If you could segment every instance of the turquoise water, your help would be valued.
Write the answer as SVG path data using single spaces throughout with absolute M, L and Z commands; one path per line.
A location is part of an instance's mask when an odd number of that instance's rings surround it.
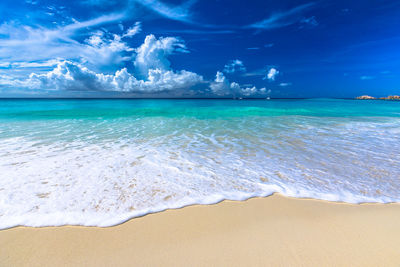
M 391 101 L 366 101 L 321 99 L 301 100 L 211 100 L 207 99 L 201 100 L 168 100 L 161 99 L 157 100 L 147 99 L 130 100 L 112 99 L 103 100 L 97 99 L 78 99 L 52 100 L 30 99 L 10 100 L 2 99 L 0 103 L 0 119 L 23 120 L 66 119 L 106 119 L 136 117 L 140 118 L 145 117 L 193 117 L 197 119 L 222 118 L 254 116 L 278 116 L 291 115 L 325 117 L 358 117 L 363 116 L 400 117 L 399 102 Z
M 317 99 L 311 100 L 96 100 L 57 99 L 51 100 L 2 99 L 0 105 L 0 228 L 22 225 L 40 226 L 69 224 L 107 226 L 114 225 L 136 216 L 192 204 L 209 204 L 225 199 L 240 200 L 255 196 L 266 196 L 276 192 L 295 197 L 306 197 L 354 203 L 365 202 L 400 202 L 400 102 Z

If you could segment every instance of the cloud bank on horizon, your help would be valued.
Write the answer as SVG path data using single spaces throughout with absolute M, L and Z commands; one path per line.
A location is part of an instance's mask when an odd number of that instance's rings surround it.
M 287 97 L 333 96 L 343 97 L 356 95 L 360 92 L 372 94 L 396 93 L 399 88 L 400 53 L 397 48 L 400 43 L 400 37 L 395 30 L 400 24 L 395 18 L 400 14 L 400 5 L 395 1 L 375 1 L 362 5 L 339 1 L 284 1 L 280 3 L 266 3 L 262 1 L 251 1 L 245 5 L 237 1 L 213 1 L 123 0 L 117 1 L 93 0 L 64 2 L 39 0 L 14 2 L 7 0 L 0 4 L 0 66 L 0 96 L 65 96 L 170 97 Z M 358 34 L 367 16 L 370 33 L 365 35 Z M 385 33 L 379 33 L 378 28 L 385 28 Z M 388 18 L 384 22 L 381 18 L 382 13 Z M 349 22 L 344 28 L 343 22 Z

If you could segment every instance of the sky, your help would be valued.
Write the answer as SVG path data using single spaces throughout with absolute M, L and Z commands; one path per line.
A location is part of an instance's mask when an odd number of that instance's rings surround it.
M 385 96 L 400 93 L 400 1 L 386 0 L 343 1 L 337 0 L 302 1 L 208 0 L 86 0 L 73 1 L 27 0 L 1 0 L 0 5 L 0 97 L 149 97 L 164 98 L 173 97 L 198 98 L 205 97 L 228 98 L 300 98 L 319 97 L 352 98 L 359 95 Z

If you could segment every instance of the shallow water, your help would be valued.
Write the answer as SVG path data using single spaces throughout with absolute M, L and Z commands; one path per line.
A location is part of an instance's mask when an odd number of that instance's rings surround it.
M 0 100 L 0 229 L 19 225 L 36 226 L 74 224 L 100 226 L 112 226 L 133 217 L 170 208 L 176 208 L 191 204 L 203 204 L 214 203 L 224 199 L 240 200 L 255 196 L 265 196 L 277 192 L 287 196 L 304 197 L 353 203 L 366 202 L 400 202 L 400 102 L 381 101 L 321 100 L 81 100 Z

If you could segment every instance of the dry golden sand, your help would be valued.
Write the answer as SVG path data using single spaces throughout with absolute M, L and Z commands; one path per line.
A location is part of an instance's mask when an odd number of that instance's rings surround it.
M 107 228 L 85 227 L 59 227 L 31 228 L 21 227 L 0 231 L 0 266 L 400 266 L 400 204 L 375 204 L 353 205 L 311 200 L 287 198 L 277 195 L 265 198 L 256 198 L 243 202 L 225 201 L 216 205 L 187 207 L 179 210 L 171 210 L 134 219 L 118 226 Z

